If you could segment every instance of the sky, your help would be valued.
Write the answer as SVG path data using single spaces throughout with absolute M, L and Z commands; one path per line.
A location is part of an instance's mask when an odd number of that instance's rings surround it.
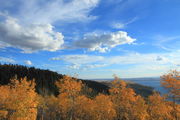
M 180 68 L 180 1 L 178 0 L 0 0 L 0 63 L 2 64 L 7 63 L 25 65 L 31 67 L 33 66 L 37 68 L 46 69 L 73 76 L 78 76 L 78 78 L 89 79 L 111 78 L 115 74 L 122 78 L 147 77 L 157 77 L 162 75 L 171 70 L 175 69 L 179 70 Z

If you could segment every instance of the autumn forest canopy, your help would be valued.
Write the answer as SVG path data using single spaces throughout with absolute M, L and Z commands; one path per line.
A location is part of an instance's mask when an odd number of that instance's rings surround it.
M 147 96 L 142 96 L 141 94 L 137 94 L 133 88 L 128 87 L 128 83 L 115 76 L 113 81 L 111 81 L 111 85 L 107 86 L 100 83 L 94 81 L 93 88 L 91 83 L 81 80 L 65 75 L 60 75 L 55 72 L 52 72 L 48 70 L 44 70 L 15 65 L 1 65 L 0 76 L 1 80 L 0 91 L 0 119 L 5 120 L 73 120 L 179 120 L 180 116 L 180 105 L 176 103 L 180 102 L 180 72 L 175 70 L 161 76 L 161 83 L 163 87 L 167 89 L 168 93 L 164 95 L 160 95 L 157 91 Z M 46 82 L 42 82 L 41 80 L 47 80 Z M 33 78 L 38 78 L 38 82 L 36 79 Z M 52 85 L 48 87 L 49 84 Z

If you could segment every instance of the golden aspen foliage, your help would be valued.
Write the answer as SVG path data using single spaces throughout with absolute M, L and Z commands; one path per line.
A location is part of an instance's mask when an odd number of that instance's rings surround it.
M 64 94 L 63 93 L 67 94 L 68 97 L 74 97 L 78 96 L 81 91 L 83 85 L 81 81 L 77 81 L 77 79 L 75 78 L 73 78 L 69 76 L 65 76 L 57 82 L 56 81 L 56 85 L 59 89 L 60 94 Z
M 46 109 L 45 114 L 46 116 L 44 117 L 48 120 L 48 118 L 51 119 L 55 120 L 57 116 L 58 117 L 59 116 L 58 111 L 58 105 L 57 107 L 58 103 L 58 99 L 56 97 L 52 96 L 49 96 L 45 97 L 45 99 L 46 105 L 48 109 Z
M 0 110 L 0 119 L 6 119 L 7 117 L 8 111 L 4 110 Z
M 8 109 L 7 108 L 9 100 L 8 102 L 8 100 L 10 93 L 9 89 L 11 88 L 8 86 L 0 86 L 0 119 L 7 118 L 8 113 Z
M 172 70 L 172 71 L 162 76 L 161 77 L 162 81 L 161 79 L 161 85 L 167 89 L 168 91 L 167 97 L 168 96 L 172 101 L 173 99 L 173 105 L 172 103 L 173 109 L 173 114 L 175 118 L 175 120 L 176 120 L 180 119 L 179 114 L 178 108 L 176 102 L 180 102 L 180 72 L 176 71 L 177 70 Z
M 75 117 L 75 110 L 76 98 L 80 95 L 81 91 L 83 85 L 81 81 L 76 81 L 78 80 L 69 76 L 65 76 L 57 82 L 56 83 L 56 84 L 59 89 L 60 94 L 59 94 L 58 98 L 59 104 L 59 112 L 63 120 L 64 119 L 74 119 Z
M 179 120 L 180 118 L 180 104 L 178 103 L 176 103 L 169 101 L 169 105 L 173 108 L 172 113 L 172 115 L 174 119 L 172 120 Z
M 110 97 L 105 95 L 98 95 L 95 99 L 91 99 L 82 94 L 81 89 L 82 91 L 83 86 L 82 82 L 68 76 L 63 76 L 65 77 L 55 84 L 59 87 L 60 91 L 59 90 L 60 93 L 58 97 L 59 113 L 60 113 L 61 119 L 81 120 L 85 120 L 83 119 L 90 120 L 112 120 L 115 116 L 115 111 L 113 107 L 113 103 L 111 101 Z
M 126 82 L 122 80 L 118 80 L 120 79 L 117 77 L 115 77 L 115 79 L 112 83 L 112 88 L 109 90 L 111 98 L 114 104 L 116 111 L 117 116 L 117 120 L 145 120 L 148 115 L 146 110 L 147 108 L 146 104 L 145 106 L 145 101 L 139 96 L 137 96 L 133 89 L 129 88 L 126 87 Z
M 44 96 L 38 95 L 35 91 L 35 85 L 34 81 L 27 81 L 26 77 L 19 80 L 15 78 L 11 80 L 11 84 L 0 86 L 0 119 L 17 120 L 34 120 L 38 119 L 43 120 L 103 120 L 179 120 L 180 114 L 180 105 L 175 102 L 179 100 L 179 82 L 180 78 L 179 75 L 180 73 L 176 71 L 171 72 L 161 77 L 162 81 L 161 82 L 163 86 L 169 90 L 168 96 L 175 101 L 167 101 L 170 100 L 165 97 L 161 97 L 157 92 L 150 96 L 146 100 L 141 96 L 136 94 L 132 88 L 128 88 L 126 82 L 120 79 L 116 76 L 109 89 L 109 93 L 105 94 L 93 94 L 94 90 L 83 85 L 81 81 L 76 79 L 69 76 L 65 76 L 61 79 L 56 82 L 56 85 L 59 89 L 59 96 Z
M 114 75 L 114 80 L 112 82 L 112 87 L 115 88 L 122 88 L 120 89 L 125 88 L 126 88 L 127 85 L 125 81 L 121 80 L 118 76 Z
M 116 112 L 114 108 L 113 102 L 112 102 L 110 97 L 106 95 L 100 94 L 94 99 L 95 104 L 94 102 L 95 106 L 94 111 L 94 114 L 95 120 L 111 120 L 116 117 Z
M 132 114 L 134 115 L 132 115 L 135 120 L 148 120 L 146 119 L 150 116 L 149 115 L 147 111 L 148 106 L 145 101 L 141 96 L 138 96 L 137 95 L 136 100 L 132 106 Z
M 176 107 L 177 111 L 177 118 L 180 118 L 180 104 L 177 104 L 177 109 Z
M 161 79 L 161 85 L 167 89 L 169 93 L 168 95 L 173 99 L 179 101 L 180 101 L 180 72 L 179 72 L 175 70 L 174 70 L 169 73 L 162 76 L 161 77 L 162 81 Z
M 52 95 L 51 96 L 47 96 L 41 97 L 43 96 L 37 96 L 39 97 L 38 100 L 39 98 L 38 111 L 38 119 L 43 120 L 52 120 L 50 119 L 54 120 L 59 117 L 58 108 L 59 110 L 58 105 L 58 101 L 57 97 L 56 97 Z
M 74 108 L 75 102 L 75 100 L 70 99 L 67 94 L 63 93 L 59 95 L 58 98 L 59 104 L 58 102 L 59 109 L 58 110 L 60 111 L 58 111 L 60 114 L 63 120 L 64 119 L 69 118 L 69 119 L 73 117 Z
M 148 111 L 150 118 L 149 116 L 149 120 L 175 120 L 172 115 L 172 111 L 173 109 L 171 105 L 170 106 L 170 102 L 166 101 L 165 102 L 165 98 L 160 96 L 158 93 L 155 93 L 151 96 L 149 96 L 148 100 L 149 104 L 148 107 Z
M 81 95 L 83 96 L 78 96 L 75 101 L 76 101 L 75 104 L 75 109 L 74 118 L 77 120 L 91 120 L 95 119 L 95 114 L 94 116 L 95 108 L 95 104 L 93 100 L 89 98 L 85 97 L 87 96 Z
M 0 109 L 3 109 L 1 110 L 6 111 L 6 118 L 8 118 L 10 120 L 35 120 L 37 115 L 37 107 L 38 103 L 37 99 L 37 95 L 35 91 L 35 85 L 34 81 L 27 81 L 26 77 L 19 80 L 18 81 L 15 77 L 14 79 L 11 79 L 11 83 L 9 85 L 1 86 L 0 89 L 0 105 L 2 106 Z

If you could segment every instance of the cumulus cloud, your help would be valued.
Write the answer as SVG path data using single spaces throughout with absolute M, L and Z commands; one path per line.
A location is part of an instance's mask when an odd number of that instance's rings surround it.
M 57 23 L 60 24 L 76 22 L 85 22 L 96 18 L 96 16 L 90 15 L 90 11 L 98 5 L 99 0 L 50 0 L 52 1 L 32 0 L 28 1 L 24 0 L 16 0 L 16 2 L 11 0 L 7 0 L 0 3 L 0 17 L 0 48 L 7 47 L 12 47 L 21 49 L 23 52 L 30 53 L 42 50 L 51 51 L 56 51 L 61 49 L 64 42 L 64 36 L 59 32 L 55 32 L 53 28 L 54 28 Z M 1 12 L 6 11 L 8 12 Z
M 14 59 L 5 57 L 0 57 L 0 62 L 7 63 L 15 63 L 16 61 Z
M 27 60 L 23 62 L 27 65 L 32 65 L 32 62 L 29 60 Z
M 131 44 L 137 39 L 132 38 L 126 34 L 128 33 L 123 31 L 117 31 L 119 32 L 106 33 L 102 34 L 92 33 L 84 35 L 83 39 L 76 41 L 75 41 L 74 45 L 78 48 L 86 48 L 91 51 L 93 51 L 106 52 L 112 48 L 117 46 L 120 45 L 127 44 Z
M 49 24 L 31 24 L 27 26 L 24 26 L 18 23 L 18 20 L 11 17 L 6 17 L 4 22 L 1 22 L 0 25 L 0 46 L 3 47 L 13 47 L 18 48 L 23 50 L 24 52 L 29 53 L 41 50 L 54 51 L 61 49 L 62 44 L 63 46 L 64 40 L 63 41 L 64 36 L 61 33 L 53 31 L 53 26 Z

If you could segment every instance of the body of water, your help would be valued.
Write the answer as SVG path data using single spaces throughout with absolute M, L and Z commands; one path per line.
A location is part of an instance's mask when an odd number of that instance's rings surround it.
M 122 80 L 129 81 L 143 85 L 153 87 L 154 89 L 155 90 L 161 93 L 162 94 L 168 93 L 167 92 L 161 85 L 160 81 L 161 79 L 157 77 L 149 77 L 147 78 L 122 78 Z M 103 81 L 105 80 L 106 81 L 114 80 L 112 79 L 98 79 L 98 81 L 104 80 Z
M 125 79 L 123 80 L 131 81 L 135 83 L 136 83 L 147 86 L 153 87 L 154 89 L 162 94 L 164 94 L 168 92 L 162 87 L 160 82 L 160 78 L 127 78 L 129 79 Z

